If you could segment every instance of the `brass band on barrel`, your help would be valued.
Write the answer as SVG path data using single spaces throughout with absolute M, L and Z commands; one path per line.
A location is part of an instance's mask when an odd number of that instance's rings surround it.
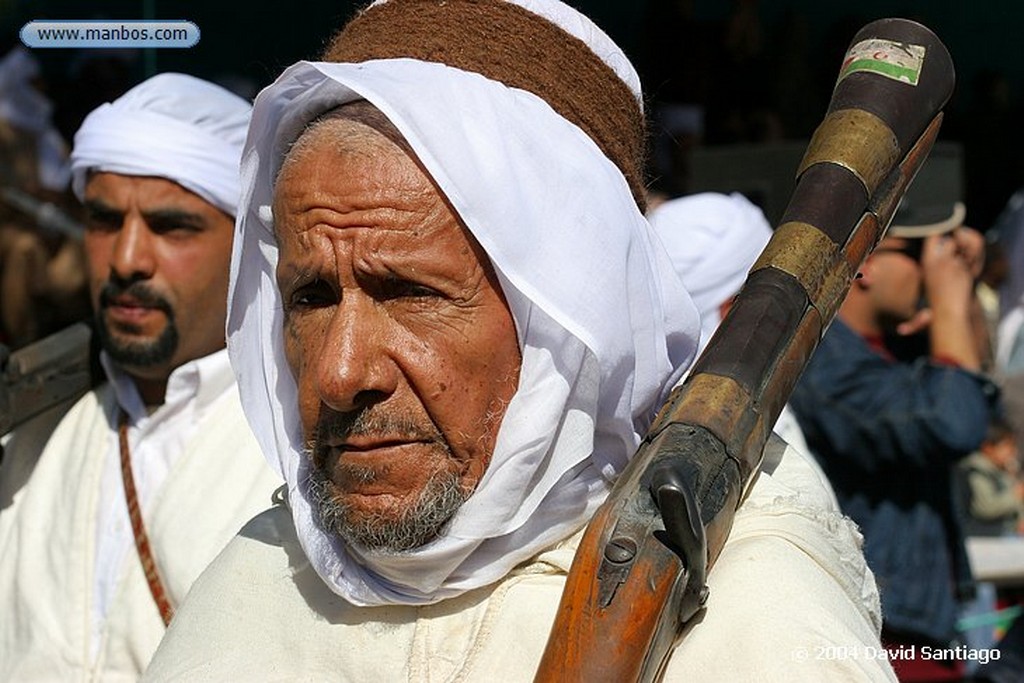
M 703 425 L 726 445 L 733 441 L 732 437 L 749 433 L 751 426 L 750 421 L 753 416 L 749 410 L 751 399 L 747 391 L 735 380 L 726 376 L 709 373 L 700 373 L 691 377 L 684 386 L 685 394 L 671 417 L 680 422 Z
M 837 276 L 848 281 L 852 274 L 848 263 L 840 257 L 837 245 L 822 231 L 807 223 L 796 221 L 790 221 L 780 225 L 760 256 L 751 269 L 751 273 L 763 268 L 772 267 L 782 271 L 796 278 L 804 289 L 812 303 L 819 311 L 829 304 L 836 294 L 834 288 Z
M 847 263 L 843 261 L 829 274 L 816 296 L 812 299 L 814 306 L 820 313 L 823 318 L 830 319 L 836 314 L 850 288 L 850 284 L 856 272 L 849 268 Z
M 797 178 L 812 165 L 823 162 L 835 164 L 848 169 L 860 180 L 869 196 L 873 195 L 879 184 L 900 159 L 899 143 L 891 129 L 880 117 L 860 109 L 844 109 L 829 113 L 814 133 L 798 170 Z

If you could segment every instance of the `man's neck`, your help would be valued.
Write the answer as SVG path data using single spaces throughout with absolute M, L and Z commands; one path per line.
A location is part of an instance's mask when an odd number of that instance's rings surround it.
M 143 378 L 136 375 L 132 375 L 132 379 L 144 404 L 148 407 L 152 407 L 162 405 L 165 401 L 167 382 L 167 378 L 157 379 L 153 379 Z

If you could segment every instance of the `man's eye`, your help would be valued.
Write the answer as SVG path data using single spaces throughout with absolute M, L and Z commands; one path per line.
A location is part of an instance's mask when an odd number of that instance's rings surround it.
M 332 288 L 326 282 L 318 281 L 297 288 L 286 298 L 286 310 L 301 310 L 317 308 L 333 305 L 337 302 L 337 298 Z
M 118 214 L 107 214 L 91 212 L 87 215 L 85 226 L 87 230 L 94 232 L 113 232 L 119 230 L 122 225 L 122 217 Z
M 399 278 L 387 278 L 380 281 L 379 291 L 381 299 L 394 299 L 405 298 L 418 299 L 442 297 L 441 293 L 434 289 L 411 281 Z
M 202 232 L 202 226 L 194 221 L 184 220 L 167 219 L 165 220 L 154 220 L 149 222 L 149 227 L 152 232 L 156 234 L 190 234 Z

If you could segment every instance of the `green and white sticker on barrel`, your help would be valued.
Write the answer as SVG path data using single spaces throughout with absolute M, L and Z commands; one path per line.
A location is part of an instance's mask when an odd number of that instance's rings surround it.
M 918 82 L 926 51 L 924 46 L 902 43 L 881 39 L 869 39 L 857 43 L 850 48 L 840 70 L 838 82 L 855 72 L 870 72 L 915 86 Z

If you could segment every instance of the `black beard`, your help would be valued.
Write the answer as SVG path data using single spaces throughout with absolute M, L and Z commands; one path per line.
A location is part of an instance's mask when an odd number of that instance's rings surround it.
M 150 367 L 160 365 L 170 361 L 178 347 L 180 336 L 175 323 L 173 310 L 168 302 L 143 284 L 138 282 L 127 285 L 122 285 L 110 280 L 100 293 L 98 309 L 95 316 L 97 336 L 102 347 L 114 362 L 125 367 Z M 143 305 L 157 308 L 167 315 L 167 324 L 162 333 L 154 340 L 125 342 L 112 333 L 102 313 L 113 298 L 121 294 L 129 295 L 136 299 Z M 130 332 L 137 332 L 128 326 Z

